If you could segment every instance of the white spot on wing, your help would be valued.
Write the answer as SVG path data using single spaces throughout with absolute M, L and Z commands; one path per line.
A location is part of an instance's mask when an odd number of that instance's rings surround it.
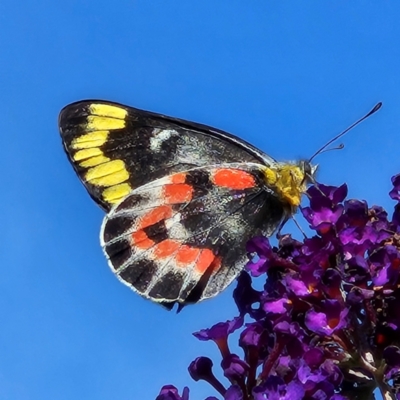
M 188 238 L 189 235 L 187 231 L 184 226 L 180 223 L 181 218 L 181 214 L 177 213 L 171 218 L 167 220 L 166 219 L 165 225 L 168 231 L 168 234 L 171 239 L 179 240 L 182 241 Z
M 177 134 L 178 133 L 174 130 L 168 129 L 159 130 L 161 129 L 154 129 L 153 131 L 153 135 L 150 140 L 150 147 L 152 151 L 159 151 L 161 146 L 163 142 L 167 140 L 173 135 Z

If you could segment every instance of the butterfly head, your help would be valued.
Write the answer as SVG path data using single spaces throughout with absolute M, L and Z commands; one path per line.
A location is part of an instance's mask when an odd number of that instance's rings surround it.
M 300 161 L 295 163 L 279 163 L 272 167 L 266 168 L 264 172 L 265 181 L 266 185 L 273 188 L 275 192 L 290 208 L 295 209 L 300 205 L 302 195 L 306 190 L 309 184 L 314 183 L 316 171 L 318 167 L 317 165 L 313 165 L 308 161 Z

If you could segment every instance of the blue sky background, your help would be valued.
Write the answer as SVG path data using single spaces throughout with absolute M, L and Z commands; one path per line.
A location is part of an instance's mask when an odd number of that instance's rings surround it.
M 365 199 L 371 204 L 379 204 L 391 210 L 393 203 L 388 197 L 391 176 L 400 172 L 399 139 L 400 117 L 400 1 L 261 1 L 204 0 L 199 2 L 185 0 L 165 1 L 44 0 L 26 1 L 2 0 L 0 4 L 0 109 L 2 121 L 0 162 L 2 186 L 0 201 L 2 220 L 0 292 L 0 399 L 61 399 L 154 399 L 162 384 L 190 385 L 193 400 L 216 394 L 205 384 L 192 382 L 187 372 L 187 365 L 198 355 L 217 355 L 212 344 L 197 341 L 190 333 L 236 315 L 230 289 L 213 300 L 187 308 L 179 316 L 144 300 L 119 283 L 110 272 L 100 249 L 98 235 L 103 214 L 86 193 L 63 154 L 57 127 L 58 111 L 68 103 L 85 98 L 106 99 L 215 126 L 241 136 L 279 160 L 290 160 L 309 156 L 329 139 L 372 108 L 377 101 L 384 101 L 383 110 L 345 136 L 345 150 L 327 153 L 317 158 L 320 166 L 319 182 L 337 185 L 347 181 L 350 196 Z M 298 216 L 299 223 L 306 228 L 306 222 Z

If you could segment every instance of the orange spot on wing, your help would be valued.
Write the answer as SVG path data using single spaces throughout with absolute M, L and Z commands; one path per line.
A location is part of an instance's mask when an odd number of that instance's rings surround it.
M 152 225 L 162 220 L 170 218 L 172 215 L 172 208 L 169 206 L 165 205 L 154 208 L 150 211 L 142 216 L 139 222 L 138 226 L 138 230 L 139 230 Z
M 196 261 L 200 254 L 201 250 L 202 249 L 192 247 L 185 245 L 183 245 L 178 251 L 175 258 L 177 263 L 180 264 L 189 265 Z
M 214 174 L 213 179 L 214 183 L 219 186 L 226 187 L 232 189 L 238 189 L 238 190 L 242 189 L 251 188 L 256 185 L 254 176 L 251 174 L 242 170 L 236 169 L 218 169 Z
M 214 272 L 219 269 L 221 268 L 221 257 L 215 257 L 213 262 L 212 263 L 209 268 L 211 268 L 213 272 Z
M 184 172 L 180 173 L 177 173 L 171 176 L 171 183 L 177 184 L 184 183 L 185 183 L 186 175 L 186 173 Z
M 175 253 L 181 244 L 181 243 L 174 240 L 168 239 L 165 240 L 159 243 L 154 246 L 154 256 L 157 258 L 165 258 Z
M 163 195 L 165 198 L 165 202 L 169 204 L 175 204 L 187 202 L 192 199 L 193 187 L 187 184 L 169 184 L 164 187 L 163 191 Z
M 207 249 L 203 249 L 196 263 L 195 268 L 198 273 L 203 274 L 213 263 L 216 259 L 216 258 L 212 251 Z
M 138 230 L 140 231 L 133 232 L 131 237 L 132 237 L 133 244 L 137 247 L 141 249 L 147 249 L 153 246 L 154 242 L 150 239 L 148 238 L 146 234 L 143 230 Z

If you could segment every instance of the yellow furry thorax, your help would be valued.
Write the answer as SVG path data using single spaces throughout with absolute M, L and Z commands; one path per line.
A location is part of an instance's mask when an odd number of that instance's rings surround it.
M 296 164 L 286 163 L 277 164 L 272 166 L 266 167 L 264 172 L 265 182 L 267 186 L 272 188 L 280 198 L 292 208 L 297 208 L 300 204 L 302 195 L 306 190 L 311 178 L 313 177 L 316 167 L 312 167 L 306 162 L 301 162 Z M 310 172 L 306 172 L 306 168 L 310 169 Z

